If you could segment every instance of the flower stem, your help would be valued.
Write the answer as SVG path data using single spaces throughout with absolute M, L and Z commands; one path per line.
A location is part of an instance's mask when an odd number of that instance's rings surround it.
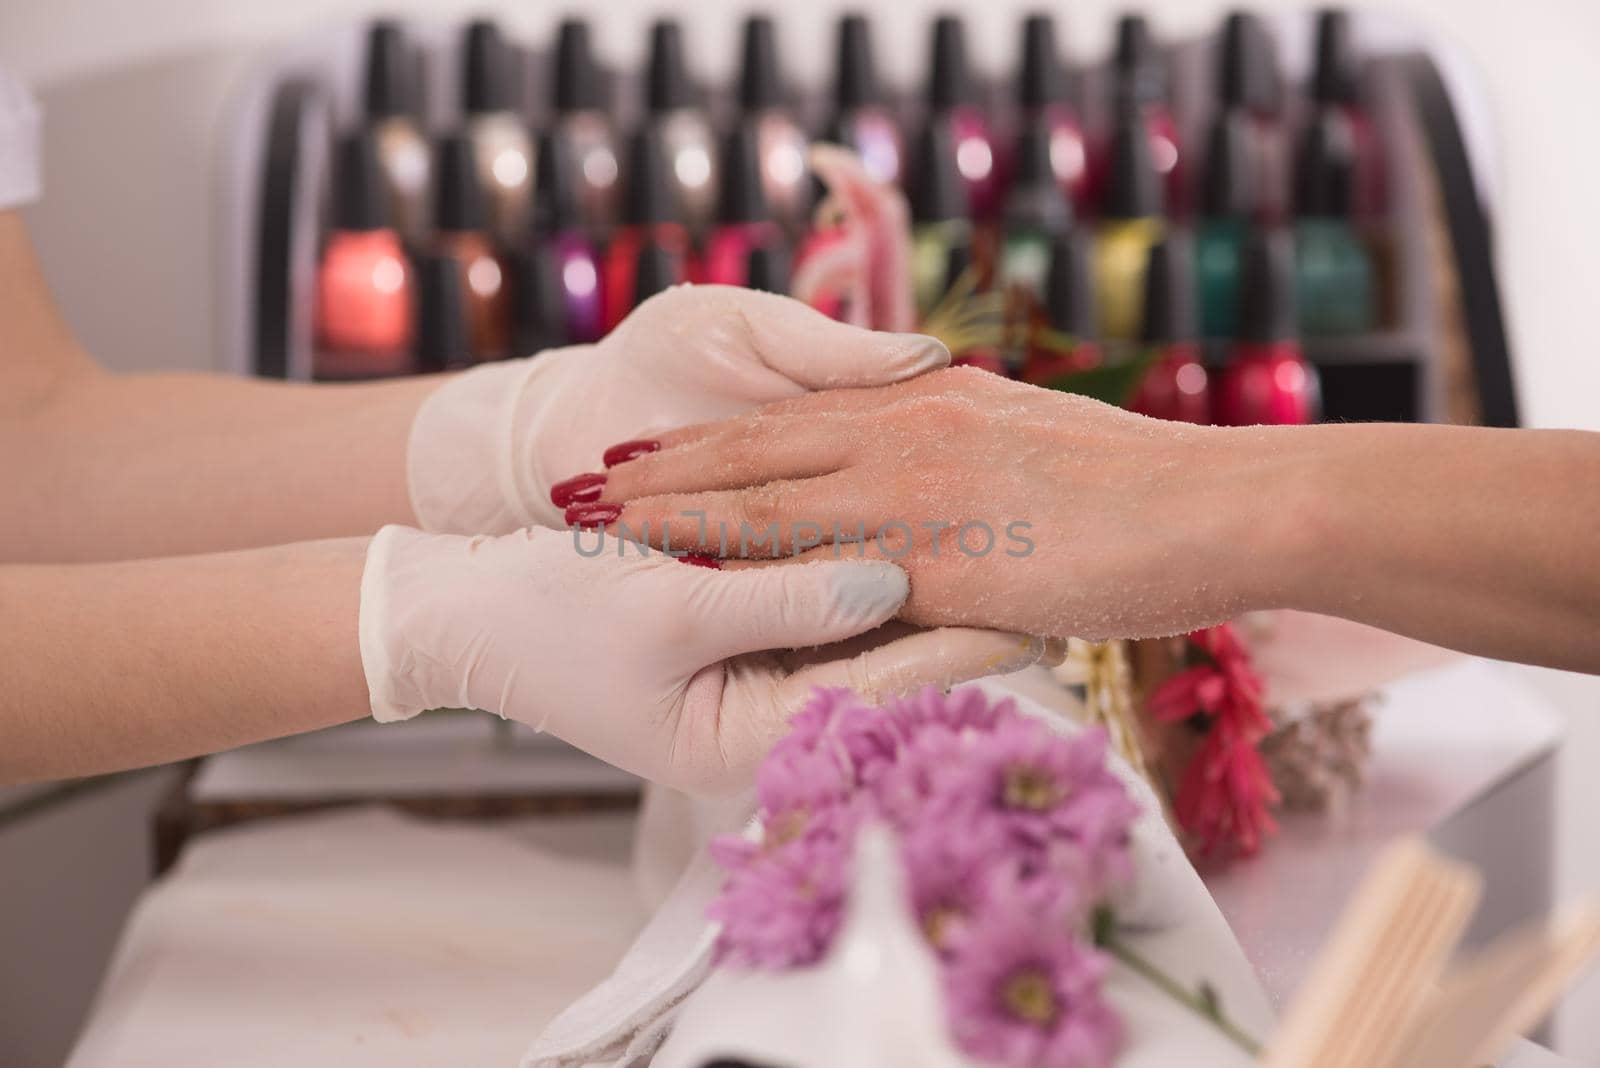
M 1197 991 L 1190 990 L 1130 947 L 1108 925 L 1097 932 L 1097 940 L 1103 949 L 1173 999 L 1208 1021 L 1242 1050 L 1253 1057 L 1262 1054 L 1262 1044 L 1245 1032 L 1224 1013 L 1218 993 L 1208 984 L 1203 982 Z

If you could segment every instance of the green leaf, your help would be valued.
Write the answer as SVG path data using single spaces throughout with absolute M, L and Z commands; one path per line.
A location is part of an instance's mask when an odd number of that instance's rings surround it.
M 1134 358 L 1123 363 L 1111 364 L 1067 375 L 1046 383 L 1047 388 L 1087 396 L 1106 403 L 1125 407 L 1132 399 L 1145 374 L 1161 354 L 1157 346 L 1141 348 Z

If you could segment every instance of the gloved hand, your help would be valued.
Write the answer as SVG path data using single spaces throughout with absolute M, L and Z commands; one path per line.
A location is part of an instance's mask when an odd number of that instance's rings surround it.
M 598 470 L 607 448 L 682 425 L 723 418 L 812 390 L 880 385 L 900 381 L 948 364 L 950 354 L 940 342 L 921 335 L 871 332 L 839 323 L 788 297 L 724 286 L 678 286 L 648 300 L 599 343 L 555 350 L 530 358 L 484 365 L 450 379 L 423 402 L 409 436 L 407 470 L 411 501 L 421 528 L 448 533 L 504 533 L 534 524 L 563 528 L 562 509 L 550 503 L 551 486 L 579 472 Z
M 620 560 L 612 538 L 601 556 L 584 557 L 578 546 L 593 551 L 595 536 L 535 528 L 497 537 L 437 535 L 391 525 L 378 532 L 368 550 L 361 586 L 359 624 L 361 656 L 375 719 L 397 721 L 434 707 L 476 707 L 535 726 L 628 771 L 694 794 L 724 793 L 747 786 L 754 769 L 814 686 L 850 686 L 871 699 L 1028 666 L 1043 654 L 1043 642 L 994 631 L 959 629 L 913 631 L 897 623 L 868 635 L 897 612 L 909 593 L 905 573 L 886 561 L 828 561 L 726 571 L 684 564 L 655 552 L 643 559 L 632 545 Z

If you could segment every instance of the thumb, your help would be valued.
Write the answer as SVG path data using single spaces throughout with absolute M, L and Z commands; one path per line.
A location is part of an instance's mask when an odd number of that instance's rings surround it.
M 884 561 L 820 561 L 728 571 L 681 568 L 683 578 L 693 582 L 682 599 L 692 641 L 707 663 L 750 652 L 811 647 L 841 641 L 879 626 L 896 615 L 909 594 L 909 579 L 899 567 Z
M 921 630 L 868 649 L 854 656 L 814 664 L 797 671 L 784 681 L 780 701 L 797 707 L 813 687 L 850 687 L 872 703 L 917 691 L 930 685 L 946 689 L 971 679 L 1014 672 L 1041 661 L 1057 659 L 1049 641 L 1004 631 L 957 627 Z
M 765 292 L 717 286 L 700 286 L 688 291 L 700 299 L 728 306 L 719 310 L 735 312 L 747 328 L 754 355 L 762 364 L 808 390 L 872 387 L 905 380 L 950 364 L 950 352 L 939 340 L 922 334 L 873 331 L 836 321 L 798 300 Z

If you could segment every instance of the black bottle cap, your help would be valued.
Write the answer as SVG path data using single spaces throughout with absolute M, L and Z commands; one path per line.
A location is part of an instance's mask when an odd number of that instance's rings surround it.
M 694 87 L 689 76 L 685 55 L 681 25 L 673 19 L 659 19 L 652 23 L 647 75 L 646 105 L 648 110 L 656 113 L 690 107 L 695 101 Z
M 1109 173 L 1102 214 L 1114 218 L 1136 218 L 1160 215 L 1163 209 L 1162 188 L 1156 171 L 1141 104 L 1131 99 L 1125 98 L 1118 101 L 1110 148 Z
M 479 18 L 468 25 L 464 41 L 464 65 L 463 108 L 469 114 L 518 110 L 517 59 L 494 21 Z
M 941 15 L 934 22 L 933 54 L 928 91 L 930 107 L 937 112 L 973 102 L 975 98 L 974 88 L 968 66 L 964 22 L 956 15 Z
M 583 218 L 577 190 L 576 158 L 568 135 L 558 126 L 541 133 L 537 148 L 532 217 L 534 229 L 541 233 L 557 233 L 579 228 Z
M 1343 9 L 1322 9 L 1317 16 L 1315 40 L 1315 63 L 1312 86 L 1312 96 L 1318 102 L 1328 104 L 1353 104 L 1358 96 L 1358 63 L 1353 43 L 1349 13 Z
M 751 121 L 736 123 L 723 140 L 720 198 L 718 220 L 725 224 L 764 222 L 771 218 L 763 183 L 758 131 Z
M 1202 182 L 1202 212 L 1210 218 L 1248 218 L 1254 214 L 1255 202 L 1250 147 L 1251 128 L 1248 116 L 1235 108 L 1216 115 L 1209 133 Z
M 755 290 L 787 295 L 790 287 L 792 262 L 788 250 L 780 243 L 772 242 L 753 246 L 748 253 L 746 260 L 746 287 Z
M 957 164 L 954 138 L 946 122 L 934 117 L 926 123 L 917 138 L 907 176 L 908 192 L 913 220 L 918 223 L 934 223 L 967 218 L 968 198 Z
M 1057 45 L 1054 20 L 1047 14 L 1032 14 L 1023 22 L 1022 65 L 1018 89 L 1018 103 L 1025 108 L 1040 108 L 1061 102 L 1066 96 L 1065 73 L 1062 66 Z
M 655 242 L 649 242 L 639 251 L 635 266 L 634 307 L 641 304 L 652 296 L 678 283 L 680 279 L 678 258 L 673 252 Z
M 416 102 L 415 81 L 418 70 L 414 54 L 409 46 L 402 26 L 396 20 L 376 20 L 368 27 L 366 66 L 366 113 L 370 118 L 379 119 L 412 114 Z
M 1170 236 L 1150 249 L 1145 277 L 1141 339 L 1147 345 L 1164 345 L 1195 340 L 1197 336 L 1197 316 L 1192 265 L 1187 246 L 1176 238 Z
M 604 109 L 605 103 L 602 80 L 594 59 L 588 22 L 580 18 L 566 18 L 559 24 L 555 60 L 554 108 L 559 113 Z
M 367 231 L 386 228 L 391 225 L 384 174 L 375 139 L 369 130 L 361 130 L 340 138 L 335 165 L 335 195 L 333 209 L 333 229 L 341 231 Z
M 1297 215 L 1315 217 L 1342 217 L 1350 215 L 1353 209 L 1355 152 L 1353 132 L 1344 115 L 1335 111 L 1321 111 L 1306 130 L 1297 155 L 1295 173 L 1295 210 Z
M 1232 12 L 1225 20 L 1219 57 L 1219 84 L 1220 104 L 1225 107 L 1243 107 L 1260 113 L 1277 113 L 1280 101 L 1280 88 L 1272 39 L 1266 27 L 1256 15 L 1246 12 Z
M 466 135 L 457 133 L 445 136 L 438 144 L 434 180 L 434 225 L 437 230 L 447 232 L 475 231 L 483 229 L 487 222 L 486 204 L 478 179 L 473 143 Z
M 1094 312 L 1093 289 L 1091 279 L 1088 235 L 1079 229 L 1056 235 L 1052 240 L 1043 298 L 1047 318 L 1051 327 L 1080 339 L 1092 339 L 1097 333 Z
M 469 362 L 470 347 L 467 328 L 465 299 L 460 266 L 453 258 L 441 255 L 424 255 L 416 264 L 418 281 L 414 349 L 417 370 L 421 372 L 437 372 Z
M 1244 248 L 1241 262 L 1239 319 L 1236 338 L 1243 341 L 1266 342 L 1296 337 L 1297 321 L 1293 277 L 1293 250 L 1288 233 L 1261 229 L 1252 233 Z
M 1144 104 L 1160 101 L 1165 95 L 1165 78 L 1162 60 L 1157 49 L 1147 20 L 1140 14 L 1126 14 L 1117 19 L 1113 59 L 1114 91 L 1117 98 L 1127 97 Z
M 511 258 L 512 290 L 516 350 L 523 355 L 565 345 L 570 341 L 560 276 L 560 264 L 550 248 L 518 249 Z
M 1036 115 L 1022 127 L 1016 146 L 1012 181 L 1007 194 L 1004 216 L 1007 227 L 1022 226 L 1050 231 L 1064 229 L 1073 221 L 1070 203 L 1056 176 L 1051 158 L 1052 128 L 1044 116 Z
M 667 150 L 661 131 L 652 123 L 646 123 L 633 134 L 629 142 L 626 222 L 635 225 L 649 225 L 679 221 Z
M 738 92 L 740 105 L 747 110 L 759 110 L 779 107 L 786 103 L 773 21 L 769 16 L 751 15 L 745 20 L 743 29 L 742 58 Z
M 835 91 L 835 104 L 841 110 L 845 110 L 875 104 L 880 100 L 873 57 L 870 23 L 863 14 L 853 13 L 841 17 L 838 26 Z

